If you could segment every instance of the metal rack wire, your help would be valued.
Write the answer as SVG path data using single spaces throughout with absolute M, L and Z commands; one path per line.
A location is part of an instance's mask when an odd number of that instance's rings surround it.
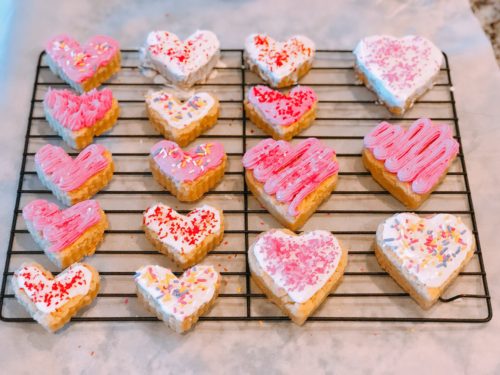
M 492 316 L 492 309 L 465 162 L 462 148 L 444 182 L 417 213 L 424 214 L 447 212 L 461 216 L 473 229 L 478 248 L 472 261 L 434 308 L 424 313 L 379 267 L 371 247 L 377 223 L 393 213 L 405 211 L 404 207 L 373 181 L 360 162 L 362 136 L 380 120 L 389 120 L 406 124 L 423 116 L 452 125 L 457 140 L 461 143 L 460 133 L 447 55 L 436 87 L 425 95 L 404 118 L 390 118 L 386 109 L 377 104 L 373 95 L 354 79 L 351 50 L 319 50 L 312 71 L 300 82 L 313 87 L 319 95 L 318 117 L 313 126 L 295 138 L 299 139 L 314 136 L 331 145 L 337 150 L 341 169 L 339 187 L 302 229 L 327 229 L 339 237 L 349 248 L 350 260 L 342 284 L 308 321 L 442 322 L 468 323 L 488 322 Z M 122 71 L 104 85 L 113 88 L 122 110 L 118 123 L 112 130 L 95 140 L 111 149 L 117 167 L 112 183 L 96 196 L 105 210 L 111 223 L 104 242 L 93 257 L 85 259 L 100 271 L 103 287 L 94 304 L 74 317 L 72 321 L 158 321 L 137 303 L 131 276 L 139 265 L 156 262 L 176 269 L 144 240 L 140 226 L 141 212 L 156 200 L 166 201 L 184 213 L 194 206 L 179 203 L 153 181 L 147 166 L 148 147 L 161 138 L 148 123 L 144 108 L 144 92 L 161 87 L 160 83 L 142 76 L 138 69 L 138 50 L 122 50 Z M 202 200 L 223 208 L 228 222 L 225 239 L 222 245 L 208 255 L 204 262 L 215 265 L 225 279 L 216 307 L 200 321 L 288 321 L 251 281 L 247 259 L 247 249 L 255 236 L 268 228 L 280 226 L 255 200 L 247 189 L 240 160 L 247 148 L 266 136 L 244 117 L 243 102 L 247 88 L 261 81 L 245 67 L 242 49 L 222 50 L 222 60 L 207 83 L 195 88 L 214 91 L 220 99 L 222 109 L 218 124 L 194 143 L 215 138 L 224 144 L 229 158 L 229 167 L 223 182 Z M 7 322 L 28 322 L 33 321 L 17 303 L 10 288 L 10 278 L 18 264 L 27 259 L 36 260 L 53 271 L 53 267 L 31 239 L 20 216 L 23 205 L 35 198 L 55 199 L 38 181 L 33 168 L 33 157 L 36 150 L 47 142 L 64 145 L 56 134 L 47 126 L 41 107 L 44 93 L 49 86 L 65 86 L 48 68 L 42 51 L 38 59 L 10 235 L 0 295 L 0 318 Z

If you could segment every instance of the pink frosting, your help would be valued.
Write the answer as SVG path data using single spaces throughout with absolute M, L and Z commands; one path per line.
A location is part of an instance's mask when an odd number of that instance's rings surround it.
M 151 150 L 151 155 L 163 173 L 178 181 L 185 182 L 190 182 L 195 180 L 209 171 L 220 165 L 223 161 L 225 154 L 223 146 L 217 142 L 212 142 L 198 145 L 193 151 L 184 151 L 174 142 L 163 140 L 154 145 Z
M 35 200 L 26 205 L 23 210 L 23 216 L 24 220 L 31 223 L 36 231 L 40 233 L 44 241 L 48 243 L 47 251 L 52 252 L 59 252 L 75 242 L 84 232 L 92 226 L 98 223 L 101 219 L 100 207 L 97 201 L 93 200 L 89 200 L 78 203 L 69 208 L 62 210 L 55 204 L 44 200 Z
M 103 170 L 109 165 L 109 161 L 104 154 L 107 150 L 104 146 L 94 144 L 87 147 L 73 160 L 64 150 L 63 148 L 47 144 L 35 153 L 35 162 L 38 168 L 45 176 L 50 181 L 62 190 L 68 192 L 76 189 L 83 185 L 87 180 L 99 172 Z
M 117 41 L 107 36 L 99 35 L 93 36 L 86 44 L 82 46 L 75 40 L 67 35 L 62 35 L 54 36 L 46 45 L 46 52 L 57 64 L 71 80 L 76 82 L 81 83 L 93 76 L 100 66 L 105 66 L 119 51 L 119 46 Z
M 269 122 L 281 126 L 288 126 L 298 121 L 305 113 L 309 111 L 318 100 L 316 94 L 311 88 L 304 86 L 296 86 L 286 95 L 282 94 L 281 92 L 262 85 L 251 87 L 248 93 L 248 100 L 265 118 Z
M 256 180 L 264 184 L 264 190 L 267 194 L 274 195 L 278 201 L 289 203 L 288 213 L 293 216 L 298 216 L 298 205 L 323 182 L 328 178 L 338 173 L 339 167 L 337 162 L 333 160 L 335 154 L 334 150 L 325 146 L 317 138 L 309 138 L 302 141 L 294 147 L 288 142 L 280 140 L 266 139 L 262 141 L 254 147 L 246 152 L 243 158 L 244 167 L 253 171 L 253 175 Z
M 104 118 L 112 107 L 113 101 L 113 95 L 111 89 L 105 89 L 98 91 L 95 89 L 81 95 L 77 95 L 71 91 L 66 89 L 58 90 L 49 88 L 44 99 L 44 106 L 51 116 L 64 127 L 73 131 L 77 131 L 86 128 L 91 127 Z
M 377 160 L 385 161 L 385 168 L 392 173 L 396 173 L 399 180 L 405 182 L 411 182 L 412 190 L 418 194 L 424 194 L 430 191 L 439 180 L 459 151 L 459 144 L 453 137 L 451 128 L 447 125 L 442 124 L 438 125 L 433 124 L 430 119 L 419 119 L 406 131 L 398 125 L 392 125 L 386 122 L 381 123 L 364 137 L 364 146 L 369 149 Z

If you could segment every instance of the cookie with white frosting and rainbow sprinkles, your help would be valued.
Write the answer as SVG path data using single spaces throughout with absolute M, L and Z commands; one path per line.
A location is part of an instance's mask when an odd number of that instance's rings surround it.
M 449 214 L 438 214 L 428 218 L 424 218 L 412 213 L 399 213 L 387 219 L 378 226 L 376 234 L 375 254 L 379 263 L 406 292 L 424 309 L 430 308 L 439 298 L 471 259 L 475 250 L 475 242 L 472 232 L 459 217 Z
M 201 315 L 205 314 L 214 304 L 218 295 L 222 276 L 212 266 L 198 265 L 187 270 L 181 277 L 177 278 L 169 269 L 156 265 L 146 265 L 137 270 L 134 278 L 139 299 L 148 309 L 175 331 L 181 333 L 190 330 Z
M 100 278 L 98 273 L 92 266 L 82 263 L 75 263 L 56 276 L 37 263 L 23 263 L 14 273 L 11 283 L 15 295 L 20 304 L 27 310 L 34 319 L 50 332 L 55 332 L 61 328 L 82 308 L 92 303 L 98 292 L 100 285 Z
M 376 35 L 364 38 L 359 42 L 354 51 L 355 61 L 355 70 L 360 80 L 377 95 L 378 99 L 388 108 L 391 113 L 402 116 L 408 109 L 412 107 L 415 101 L 434 85 L 437 79 L 444 60 L 442 52 L 429 40 L 420 36 L 406 36 L 401 39 L 386 35 Z
M 162 203 L 156 203 L 147 209 L 143 215 L 143 228 L 147 238 L 159 252 L 165 254 L 183 269 L 190 267 L 202 260 L 208 252 L 215 248 L 222 241 L 224 234 L 224 220 L 222 210 L 216 208 L 208 205 L 204 205 L 196 208 L 185 215 L 180 214 L 172 208 Z
M 215 95 L 205 92 L 197 92 L 185 101 L 181 101 L 176 95 L 166 90 L 162 90 L 146 94 L 146 107 L 149 119 L 156 130 L 166 138 L 175 142 L 180 146 L 184 147 L 194 140 L 201 134 L 213 126 L 217 121 L 220 107 L 218 99 Z
M 47 62 L 51 70 L 65 81 L 76 90 L 80 92 L 88 91 L 101 85 L 101 83 L 107 80 L 114 74 L 120 70 L 121 56 L 119 46 L 117 41 L 107 36 L 101 35 L 94 36 L 83 46 L 68 35 L 63 34 L 54 37 L 47 42 L 45 51 L 47 55 Z
M 246 99 L 244 102 L 246 114 L 254 124 L 275 139 L 291 140 L 296 135 L 311 125 L 316 116 L 316 110 L 318 99 L 316 93 L 310 88 L 306 86 L 297 86 L 293 88 L 286 94 L 262 85 L 250 87 L 247 93 Z
M 293 36 L 284 42 L 277 41 L 265 34 L 253 34 L 247 37 L 245 44 L 245 53 L 246 61 L 252 71 L 257 74 L 272 87 L 279 88 L 290 86 L 296 84 L 311 68 L 315 53 L 315 43 L 307 37 L 300 35 Z
M 302 325 L 309 316 L 322 304 L 325 299 L 341 282 L 347 263 L 347 251 L 329 231 L 315 230 L 298 235 L 286 229 L 274 229 L 261 234 L 251 246 L 248 253 L 248 259 L 253 281 L 263 290 L 267 297 L 297 324 Z

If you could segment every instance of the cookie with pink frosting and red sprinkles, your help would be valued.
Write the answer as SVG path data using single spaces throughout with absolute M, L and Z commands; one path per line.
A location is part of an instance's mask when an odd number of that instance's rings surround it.
M 246 100 L 244 101 L 246 114 L 252 122 L 266 133 L 276 139 L 290 140 L 296 135 L 311 125 L 316 116 L 316 110 L 318 99 L 314 91 L 310 88 L 306 86 L 297 86 L 292 89 L 286 94 L 262 85 L 252 87 L 248 90 Z
M 78 95 L 69 90 L 49 89 L 44 98 L 43 106 L 46 118 L 49 124 L 63 139 L 69 146 L 75 149 L 82 149 L 92 143 L 94 136 L 97 136 L 112 128 L 116 122 L 119 114 L 119 106 L 110 89 L 94 90 Z

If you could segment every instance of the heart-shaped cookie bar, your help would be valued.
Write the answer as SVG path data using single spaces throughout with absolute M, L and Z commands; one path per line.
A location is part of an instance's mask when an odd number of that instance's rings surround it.
M 161 203 L 157 203 L 146 210 L 143 215 L 143 227 L 147 238 L 155 247 L 159 251 L 167 255 L 175 262 L 184 269 L 189 267 L 201 261 L 206 255 L 210 251 L 214 248 L 222 241 L 224 233 L 224 223 L 222 210 L 206 205 L 196 208 L 185 215 L 180 214 L 170 207 Z
M 451 127 L 443 124 L 434 124 L 428 119 L 419 119 L 407 130 L 397 125 L 392 125 L 386 122 L 381 123 L 365 136 L 362 156 L 364 165 L 371 173 L 375 180 L 391 193 L 395 197 L 411 209 L 419 207 L 437 187 L 444 178 L 449 168 L 459 151 L 459 143 L 454 139 Z
M 108 36 L 98 35 L 91 38 L 85 45 L 81 46 L 77 41 L 70 37 L 64 34 L 53 37 L 46 45 L 47 62 L 51 70 L 69 84 L 76 90 L 80 92 L 88 91 L 99 86 L 103 82 L 120 70 L 121 57 L 118 42 Z
M 182 103 L 175 95 L 167 91 L 163 90 L 162 91 L 152 92 L 146 95 L 146 106 L 149 119 L 155 128 L 166 138 L 175 142 L 181 147 L 185 146 L 195 139 L 202 133 L 212 127 L 217 121 L 219 110 L 219 100 L 213 95 L 206 92 L 198 92 Z
M 119 113 L 119 106 L 117 101 L 113 96 L 111 90 L 105 89 L 99 91 L 95 90 L 85 93 L 81 95 L 77 95 L 69 90 L 63 90 L 49 89 L 45 96 L 43 105 L 46 118 L 49 124 L 64 140 L 71 147 L 77 149 L 81 149 L 92 143 L 94 137 L 99 135 L 110 129 L 116 123 Z
M 14 293 L 17 299 L 36 321 L 49 331 L 54 332 L 61 328 L 83 307 L 90 304 L 98 293 L 100 282 L 100 277 L 96 270 L 89 265 L 77 263 L 73 264 L 55 277 L 40 265 L 36 263 L 24 263 L 15 271 L 11 282 Z
M 260 203 L 283 225 L 292 230 L 300 228 L 324 200 L 329 197 L 336 185 L 339 168 L 334 150 L 324 145 L 317 138 L 308 138 L 293 146 L 289 142 L 270 139 L 265 139 L 246 152 L 243 158 L 243 164 L 246 170 L 245 175 L 249 188 Z
M 355 59 L 355 69 L 359 77 L 369 89 L 373 91 L 392 113 L 401 115 L 412 106 L 416 100 L 434 85 L 443 62 L 443 54 L 431 41 L 419 36 L 407 36 L 398 39 L 387 35 L 366 37 L 360 41 L 354 51 Z
M 91 145 L 86 148 L 74 159 L 65 152 L 63 148 L 47 144 L 35 153 L 35 168 L 39 178 L 44 185 L 53 192 L 54 195 L 66 205 L 72 205 L 90 198 L 108 184 L 112 177 L 114 169 L 114 165 L 111 157 L 111 153 L 102 145 Z
M 287 95 L 263 85 L 252 86 L 248 91 L 245 103 L 245 111 L 250 120 L 261 129 L 275 139 L 279 139 L 290 140 L 297 134 L 311 125 L 316 116 L 316 108 L 318 99 L 315 93 L 311 88 L 304 86 L 295 86 Z
M 69 208 L 62 210 L 55 204 L 44 200 L 34 200 L 23 208 L 23 215 L 27 228 L 37 244 L 42 248 L 51 261 L 60 267 L 65 268 L 86 256 L 91 255 L 95 252 L 97 246 L 102 240 L 104 232 L 108 225 L 104 212 L 100 207 L 97 201 L 89 200 L 78 203 Z
M 246 60 L 250 68 L 271 86 L 279 88 L 289 86 L 297 83 L 299 79 L 307 73 L 311 67 L 315 52 L 315 45 L 311 40 L 304 36 L 298 35 L 290 38 L 284 42 L 279 42 L 268 36 L 263 34 L 252 34 L 247 39 L 245 45 Z
M 375 252 L 377 259 L 380 264 L 404 290 L 408 292 L 422 308 L 427 309 L 433 305 L 474 255 L 475 243 L 471 230 L 464 224 L 460 218 L 449 214 L 438 214 L 426 219 L 412 213 L 400 213 L 389 218 L 379 225 L 377 230 Z
M 181 87 L 190 87 L 196 83 L 201 82 L 206 80 L 218 61 L 220 54 L 220 44 L 218 38 L 213 32 L 204 30 L 198 30 L 190 36 L 184 41 L 180 40 L 175 34 L 167 31 L 153 31 L 149 33 L 143 51 L 143 65 L 150 67 L 156 70 L 170 82 Z
M 341 281 L 347 262 L 347 251 L 341 247 L 338 241 L 330 232 L 319 230 L 308 232 L 298 235 L 288 230 L 273 229 L 260 235 L 249 250 L 249 264 L 253 279 L 256 283 L 275 304 L 296 323 L 300 325 L 317 309 L 328 295 Z
M 176 143 L 164 140 L 159 142 L 152 147 L 150 157 L 150 166 L 154 179 L 182 201 L 195 201 L 202 197 L 204 193 L 214 187 L 223 178 L 227 157 L 221 144 L 217 142 L 212 142 L 198 145 L 192 151 L 183 151 Z
M 214 303 L 218 295 L 221 277 L 217 271 L 211 266 L 195 266 L 189 269 L 178 279 L 171 270 L 155 265 L 147 265 L 136 271 L 135 278 L 138 296 L 151 312 L 155 314 L 177 332 L 184 332 L 188 330 L 196 323 L 200 316 L 207 312 Z

